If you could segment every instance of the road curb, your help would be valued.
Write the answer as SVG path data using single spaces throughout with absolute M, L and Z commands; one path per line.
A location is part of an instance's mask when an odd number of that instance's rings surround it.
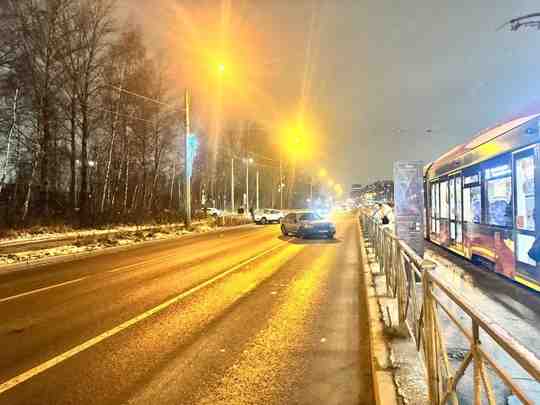
M 253 224 L 244 224 L 236 226 L 218 227 L 211 231 L 196 233 L 189 233 L 169 238 L 156 239 L 138 242 L 124 246 L 109 247 L 77 253 L 54 256 L 27 262 L 22 262 L 10 264 L 0 265 L 0 275 L 8 274 L 21 271 L 32 270 L 49 265 L 80 260 L 86 258 L 112 253 L 127 251 L 155 244 L 175 241 L 175 240 L 196 238 L 201 236 L 230 231 L 244 227 L 248 227 Z
M 398 395 L 397 388 L 391 368 L 390 351 L 386 343 L 383 330 L 384 326 L 379 309 L 378 301 L 368 260 L 364 242 L 362 227 L 359 223 L 357 227 L 358 232 L 360 249 L 361 268 L 364 278 L 365 292 L 364 297 L 368 315 L 369 343 L 370 361 L 373 391 L 376 405 L 397 405 L 401 403 Z

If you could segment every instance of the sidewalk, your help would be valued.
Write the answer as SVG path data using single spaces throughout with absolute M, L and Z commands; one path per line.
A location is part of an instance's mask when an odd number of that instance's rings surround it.
M 413 404 L 418 405 L 428 404 L 427 391 L 424 374 L 414 343 L 401 339 L 395 339 L 387 333 L 391 328 L 391 322 L 385 314 L 385 308 L 390 308 L 391 302 L 386 296 L 386 288 L 383 280 L 378 274 L 378 269 L 371 250 L 370 243 L 364 236 L 360 226 L 359 229 L 361 265 L 361 272 L 364 276 L 364 286 L 366 290 L 365 303 L 369 318 L 370 348 L 373 388 L 377 405 Z M 391 316 L 394 320 L 397 316 L 397 312 Z M 393 307 L 391 312 L 396 311 Z

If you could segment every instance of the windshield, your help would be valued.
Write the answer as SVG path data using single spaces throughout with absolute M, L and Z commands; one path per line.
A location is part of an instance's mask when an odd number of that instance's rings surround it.
M 323 219 L 317 213 L 311 212 L 310 213 L 306 213 L 301 215 L 300 218 L 301 221 L 310 221 Z

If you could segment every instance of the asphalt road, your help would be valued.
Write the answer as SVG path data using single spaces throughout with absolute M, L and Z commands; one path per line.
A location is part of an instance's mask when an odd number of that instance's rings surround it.
M 353 217 L 338 219 L 336 240 L 301 240 L 281 237 L 278 225 L 242 227 L 218 233 L 206 234 L 24 271 L 0 275 L 0 404 L 373 404 L 368 359 L 367 315 L 363 306 L 357 231 Z

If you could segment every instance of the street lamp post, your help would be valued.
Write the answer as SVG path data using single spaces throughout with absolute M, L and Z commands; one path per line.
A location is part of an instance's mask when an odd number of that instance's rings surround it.
M 256 176 L 256 209 L 259 210 L 259 170 L 257 167 Z
M 246 165 L 246 211 L 249 212 L 249 164 L 254 162 L 252 158 L 247 158 L 247 156 L 244 160 L 244 161 Z
M 185 151 L 185 224 L 186 228 L 190 228 L 191 224 L 191 178 L 189 156 L 189 145 L 190 123 L 190 101 L 189 92 L 186 88 L 185 93 L 185 137 L 184 141 Z
M 279 181 L 280 201 L 280 210 L 283 210 L 283 183 L 282 164 L 282 150 L 280 147 L 280 151 L 279 170 Z
M 234 157 L 232 157 L 231 160 L 231 210 L 233 214 L 235 211 L 235 201 L 234 182 Z

